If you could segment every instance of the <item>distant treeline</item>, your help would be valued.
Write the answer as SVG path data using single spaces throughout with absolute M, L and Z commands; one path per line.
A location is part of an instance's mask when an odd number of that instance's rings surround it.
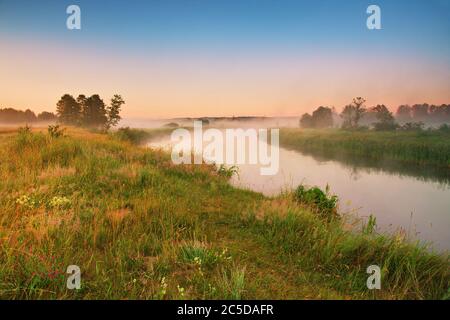
M 69 125 L 100 128 L 108 129 L 113 126 L 116 126 L 121 119 L 120 114 L 121 106 L 125 103 L 120 95 L 114 95 L 111 100 L 110 105 L 106 105 L 98 94 L 87 97 L 84 95 L 79 95 L 76 100 L 72 95 L 66 94 L 56 103 L 57 109 L 56 114 L 45 111 L 37 115 L 32 111 L 28 109 L 24 111 L 18 110 L 11 108 L 0 108 L 0 123 L 7 124 L 45 122 L 56 122 Z
M 434 105 L 425 104 L 405 105 L 400 105 L 395 113 L 391 112 L 388 107 L 382 104 L 367 108 L 365 105 L 366 100 L 361 97 L 353 99 L 351 104 L 345 106 L 342 112 L 338 114 L 333 107 L 320 106 L 311 114 L 307 113 L 303 114 L 300 120 L 300 126 L 304 128 L 319 128 L 334 127 L 339 125 L 344 129 L 352 129 L 368 127 L 372 127 L 376 130 L 417 129 L 422 129 L 425 125 L 432 126 L 444 125 L 450 123 L 450 104 Z
M 0 123 L 8 124 L 21 123 L 45 122 L 55 122 L 58 116 L 51 112 L 45 112 L 47 111 L 42 112 L 37 115 L 32 111 L 28 109 L 24 111 L 18 110 L 11 108 L 0 108 Z

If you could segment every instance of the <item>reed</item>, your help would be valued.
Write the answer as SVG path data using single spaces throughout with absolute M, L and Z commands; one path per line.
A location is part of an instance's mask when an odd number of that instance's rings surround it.
M 333 129 L 327 130 L 283 129 L 280 132 L 280 144 L 287 147 L 298 150 L 331 157 L 341 155 L 346 155 L 364 159 L 379 161 L 389 161 L 399 163 L 421 166 L 427 166 L 440 167 L 444 169 L 450 169 L 450 134 L 446 131 L 440 130 L 418 131 L 388 131 L 384 132 L 376 131 L 349 131 Z

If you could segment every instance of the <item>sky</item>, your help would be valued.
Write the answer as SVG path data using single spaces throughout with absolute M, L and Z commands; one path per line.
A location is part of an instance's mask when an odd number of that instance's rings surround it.
M 122 116 L 146 118 L 249 115 L 262 116 L 297 116 L 321 106 L 333 106 L 339 111 L 355 97 L 364 96 L 368 106 L 384 104 L 394 110 L 398 105 L 428 102 L 435 104 L 450 103 L 450 0 L 294 0 L 192 0 L 130 1 L 0 0 L 0 107 L 55 111 L 58 99 L 64 94 L 99 94 L 107 102 L 116 93 L 121 94 L 126 102 Z M 369 30 L 366 26 L 367 6 L 377 4 L 381 10 L 381 30 Z M 73 3 L 81 8 L 81 30 L 68 30 L 66 8 Z

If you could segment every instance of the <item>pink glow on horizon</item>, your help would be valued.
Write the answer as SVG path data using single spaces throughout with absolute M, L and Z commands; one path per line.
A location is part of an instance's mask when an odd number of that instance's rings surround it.
M 92 48 L 79 48 L 73 51 L 69 45 L 65 48 L 51 44 L 25 44 L 18 41 L 2 40 L 0 55 L 0 107 L 29 108 L 37 112 L 45 110 L 54 111 L 57 100 L 65 93 L 76 95 L 83 93 L 87 95 L 99 93 L 107 103 L 114 93 L 120 93 L 126 101 L 123 112 L 123 117 L 145 117 L 154 118 L 163 117 L 251 115 L 260 116 L 297 116 L 310 111 L 321 105 L 334 106 L 339 111 L 356 96 L 366 97 L 367 105 L 385 104 L 394 110 L 400 104 L 428 103 L 437 104 L 450 103 L 450 68 L 448 64 L 438 64 L 424 57 L 378 56 L 369 53 L 363 57 L 351 53 L 347 55 L 302 53 L 286 55 L 271 53 L 250 55 L 224 54 L 220 56 L 196 56 L 173 53 L 169 55 L 153 54 L 137 56 L 125 52 L 113 53 Z

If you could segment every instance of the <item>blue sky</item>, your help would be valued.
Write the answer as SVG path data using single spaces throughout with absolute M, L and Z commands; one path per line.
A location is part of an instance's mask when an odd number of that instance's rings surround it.
M 86 45 L 127 46 L 127 50 L 139 50 L 151 48 L 158 50 L 211 50 L 215 48 L 235 50 L 250 50 L 254 48 L 270 50 L 313 48 L 328 50 L 343 48 L 350 50 L 361 50 L 387 48 L 398 49 L 405 48 L 435 55 L 450 56 L 450 0 L 393 0 L 375 1 L 353 0 L 292 1 L 280 0 L 247 0 L 117 1 L 74 1 L 46 0 L 42 1 L 0 0 L 0 31 L 2 35 L 38 39 L 80 42 Z M 82 14 L 82 31 L 68 33 L 65 27 L 65 8 L 70 4 L 79 4 Z M 369 4 L 378 4 L 382 11 L 382 31 L 372 32 L 365 28 L 366 9 Z

